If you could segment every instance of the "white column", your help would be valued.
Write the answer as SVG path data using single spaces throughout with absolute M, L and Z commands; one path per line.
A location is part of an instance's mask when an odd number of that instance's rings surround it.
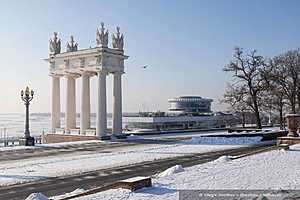
M 124 73 L 122 72 L 116 72 L 114 73 L 113 74 L 113 111 L 112 132 L 114 135 L 118 135 L 122 134 L 122 94 L 121 75 Z
M 107 131 L 107 122 L 106 97 L 106 80 L 107 72 L 103 71 L 99 71 L 101 72 L 98 72 L 98 87 L 97 91 L 98 95 L 97 101 L 97 114 L 96 131 L 96 135 L 100 137 L 104 137 L 106 135 Z
M 52 128 L 52 133 L 55 133 L 55 129 L 58 128 L 60 128 L 60 112 L 61 114 L 60 107 L 60 77 L 58 76 L 53 75 L 52 78 L 52 110 L 51 114 Z
M 82 80 L 81 105 L 81 113 L 80 117 L 81 121 L 80 126 L 80 134 L 85 134 L 86 129 L 89 129 L 90 127 L 90 75 L 87 73 L 83 73 L 82 76 Z
M 71 75 L 68 75 L 67 78 L 67 93 L 66 112 L 66 133 L 69 133 L 70 129 L 76 128 L 76 84 L 75 86 L 76 77 Z

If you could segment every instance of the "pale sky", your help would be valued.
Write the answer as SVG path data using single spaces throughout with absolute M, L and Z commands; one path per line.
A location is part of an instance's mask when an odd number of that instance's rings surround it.
M 166 99 L 182 95 L 196 95 L 214 99 L 213 110 L 224 109 L 218 102 L 224 92 L 228 77 L 222 70 L 223 66 L 230 61 L 235 46 L 259 50 L 263 55 L 272 56 L 289 49 L 298 48 L 300 43 L 299 12 L 300 2 L 296 0 L 282 1 L 278 0 L 252 1 L 222 0 L 187 0 L 183 1 L 169 0 L 112 0 L 108 1 L 94 0 L 85 1 L 81 0 L 50 0 L 37 1 L 1 0 L 0 5 L 0 89 L 1 93 L 0 102 L 0 113 L 24 112 L 24 107 L 20 99 L 20 90 L 28 85 L 35 90 L 36 94 L 31 107 L 32 112 L 50 112 L 51 79 L 48 75 L 48 64 L 41 59 L 48 57 L 48 42 L 54 31 L 58 32 L 63 44 L 63 52 L 70 35 L 73 34 L 81 49 L 95 46 L 95 31 L 103 20 L 111 33 L 115 31 L 115 26 L 120 26 L 125 36 L 125 53 L 130 56 L 125 65 L 125 73 L 123 77 L 123 112 L 135 112 L 141 110 L 167 110 L 168 104 Z M 92 102 L 92 111 L 95 112 L 96 104 L 96 78 L 94 77 L 91 84 Z M 112 80 L 110 76 L 107 80 L 108 106 L 108 112 L 111 112 Z M 79 112 L 81 83 L 80 78 L 77 82 L 77 112 Z M 65 112 L 65 81 L 62 81 L 62 111 Z M 141 65 L 149 65 L 148 69 L 142 70 Z

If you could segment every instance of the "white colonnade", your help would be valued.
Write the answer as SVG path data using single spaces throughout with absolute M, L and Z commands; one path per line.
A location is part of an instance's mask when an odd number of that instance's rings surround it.
M 50 41 L 50 51 L 49 58 L 45 59 L 50 65 L 50 75 L 52 78 L 52 114 L 51 118 L 52 122 L 52 133 L 57 133 L 83 135 L 95 135 L 103 139 L 108 138 L 107 121 L 106 78 L 109 74 L 113 74 L 113 97 L 112 134 L 119 138 L 124 136 L 122 132 L 122 75 L 124 72 L 124 60 L 128 59 L 128 56 L 124 55 L 123 44 L 123 37 L 118 26 L 116 33 L 112 35 L 112 48 L 108 48 L 108 32 L 104 27 L 104 23 L 101 23 L 101 30 L 97 29 L 96 38 L 97 47 L 78 50 L 78 45 L 74 40 L 72 35 L 70 41 L 67 45 L 66 52 L 61 53 L 61 40 L 57 37 L 58 33 L 54 33 L 54 37 Z M 96 129 L 91 128 L 91 121 L 90 80 L 93 76 L 97 76 L 97 105 L 96 115 L 97 113 L 96 125 Z M 66 98 L 65 127 L 61 127 L 61 123 L 60 116 L 61 112 L 60 85 L 62 77 L 65 77 L 67 84 Z M 76 127 L 76 79 L 80 77 L 82 86 L 80 112 L 80 127 Z
M 71 130 L 76 131 L 81 135 L 86 135 L 86 131 L 92 132 L 91 125 L 90 92 L 90 79 L 93 75 L 90 73 L 86 73 L 84 72 L 81 76 L 82 91 L 81 92 L 80 129 L 76 127 L 76 78 L 79 78 L 79 76 L 71 75 L 66 75 L 67 85 L 67 91 L 65 121 L 66 119 L 65 134 L 70 134 Z M 95 135 L 101 138 L 105 138 L 107 135 L 107 113 L 106 78 L 108 74 L 106 71 L 99 71 L 97 74 L 97 111 L 96 126 Z M 121 77 L 122 73 L 116 71 L 113 75 L 113 95 L 112 134 L 114 135 L 118 135 L 122 134 L 122 98 Z M 57 76 L 52 76 L 52 132 L 55 133 L 57 129 L 61 129 L 60 110 L 61 107 L 60 102 L 60 81 L 61 77 Z

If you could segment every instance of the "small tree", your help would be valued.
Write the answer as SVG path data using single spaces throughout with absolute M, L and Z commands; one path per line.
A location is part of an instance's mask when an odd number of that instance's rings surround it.
M 260 110 L 261 98 L 260 96 L 263 91 L 266 90 L 266 85 L 262 73 L 265 69 L 266 65 L 263 56 L 257 55 L 257 51 L 253 51 L 249 54 L 245 55 L 242 48 L 237 47 L 233 56 L 233 60 L 229 64 L 225 66 L 223 70 L 231 73 L 233 78 L 232 85 L 238 93 L 243 93 L 244 97 L 247 99 L 249 108 L 253 111 L 256 119 L 256 124 L 257 128 L 261 128 Z

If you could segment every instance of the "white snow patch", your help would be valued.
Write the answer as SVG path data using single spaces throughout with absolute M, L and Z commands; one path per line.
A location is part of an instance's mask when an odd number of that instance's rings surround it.
M 34 149 L 46 147 L 60 147 L 72 145 L 77 145 L 93 143 L 102 143 L 107 141 L 93 140 L 86 140 L 88 141 L 83 141 L 65 142 L 58 143 L 44 144 L 37 144 L 34 146 L 14 146 L 0 147 L 0 152 L 7 151 L 14 151 L 21 150 Z
M 29 195 L 25 200 L 48 200 L 50 199 L 41 193 L 33 193 Z
M 144 137 L 132 134 L 128 136 L 127 135 L 127 140 L 133 140 L 144 139 Z
M 214 145 L 239 145 L 252 144 L 256 144 L 261 142 L 262 137 L 204 137 L 198 136 L 200 137 L 193 137 L 189 140 L 182 142 L 185 144 L 197 144 Z
M 300 190 L 300 162 L 300 144 L 291 146 L 291 150 L 286 151 L 276 150 L 257 154 L 233 160 L 229 162 L 211 162 L 187 168 L 186 167 L 184 172 L 179 173 L 173 176 L 158 177 L 152 180 L 153 182 L 153 187 L 141 189 L 135 192 L 130 192 L 129 190 L 117 189 L 109 190 L 80 198 L 76 198 L 76 200 L 107 200 L 116 199 L 139 200 L 174 200 L 178 199 L 178 190 L 182 190 L 186 189 L 193 190 L 216 190 L 220 189 L 237 190 L 235 189 L 244 190 Z
M 51 197 L 51 200 L 59 200 L 64 198 L 71 197 L 71 196 L 83 193 L 85 190 L 80 188 L 77 189 L 71 192 L 67 193 L 66 193 L 62 195 Z
M 280 149 L 279 151 L 283 153 L 284 153 L 288 152 L 284 149 Z
M 35 146 L 9 146 L 7 147 L 0 147 L 0 152 L 7 151 L 14 151 L 19 150 L 34 149 L 39 147 Z
M 165 177 L 170 176 L 174 174 L 179 173 L 184 171 L 184 167 L 183 169 L 182 165 L 176 165 L 174 166 L 169 168 L 162 172 L 158 174 L 158 177 Z
M 86 141 L 81 141 L 65 142 L 56 143 L 44 144 L 36 144 L 37 147 L 59 147 L 71 145 L 89 144 L 90 143 L 102 143 L 109 142 L 109 141 L 93 140 L 84 140 Z
M 218 158 L 219 159 L 214 160 L 215 163 L 219 163 L 228 162 L 232 160 L 232 156 L 225 155 Z
M 76 200 L 103 200 L 101 199 L 110 200 L 128 200 L 126 199 L 139 200 L 143 198 L 132 198 L 132 197 L 134 193 L 131 192 L 131 190 L 125 189 L 118 188 L 120 189 L 113 189 L 107 190 L 101 193 L 101 195 L 99 198 L 99 193 L 94 194 L 77 198 L 73 199 Z M 56 200 L 55 197 L 54 200 Z M 152 200 L 156 200 L 154 199 L 153 199 Z M 148 199 L 150 200 L 152 199 Z

